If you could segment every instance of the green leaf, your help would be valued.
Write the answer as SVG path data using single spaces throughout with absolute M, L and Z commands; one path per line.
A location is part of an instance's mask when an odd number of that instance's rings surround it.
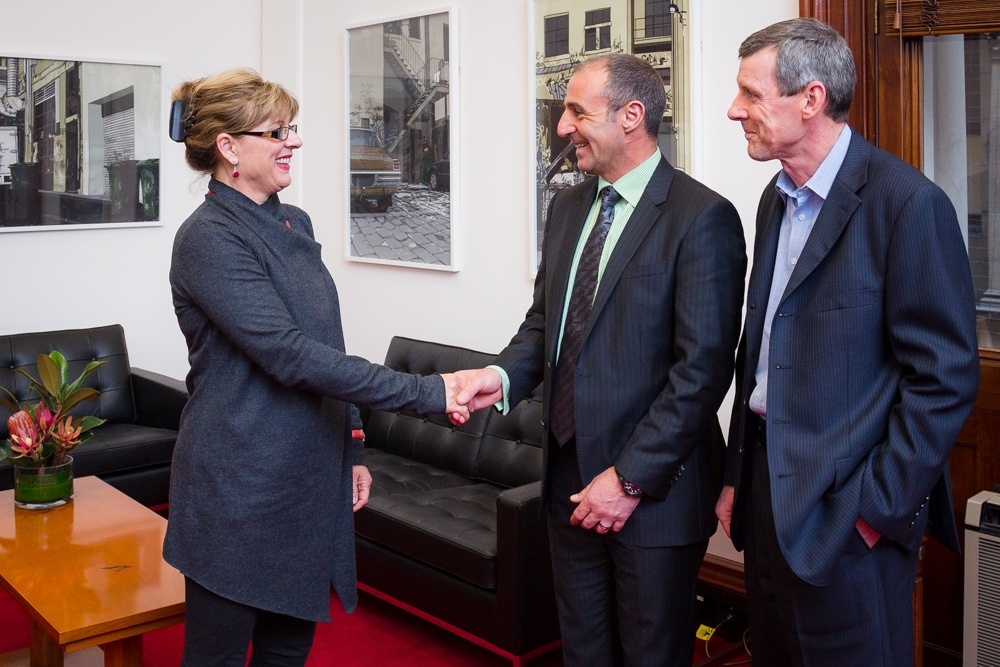
M 98 426 L 105 423 L 107 420 L 88 415 L 74 420 L 73 425 L 82 428 L 82 431 L 85 433 Z
M 0 395 L 0 404 L 9 409 L 13 413 L 20 411 L 20 403 L 16 397 L 9 391 L 5 388 L 1 387 L 0 388 L 6 395 L 6 397 Z
M 85 378 L 93 372 L 96 368 L 105 363 L 104 361 L 91 361 L 86 367 L 83 372 L 66 390 L 67 395 L 71 394 L 77 390 Z
M 63 384 L 63 376 L 59 364 L 50 355 L 39 355 L 38 360 L 38 366 L 41 383 L 49 394 L 56 396 L 60 396 L 60 391 Z M 58 356 L 65 362 L 61 355 Z M 54 355 L 59 353 L 53 352 Z
M 96 389 L 85 387 L 75 391 L 66 398 L 62 405 L 62 414 L 65 415 L 80 402 L 97 396 L 99 393 Z
M 56 363 L 60 371 L 61 379 L 61 385 L 65 385 L 68 377 L 68 363 L 65 357 L 61 353 L 56 350 L 52 350 L 48 356 Z

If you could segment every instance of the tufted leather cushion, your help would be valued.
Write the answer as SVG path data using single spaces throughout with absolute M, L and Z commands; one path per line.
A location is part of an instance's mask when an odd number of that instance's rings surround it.
M 540 480 L 543 473 L 543 441 L 545 430 L 542 424 L 542 387 L 538 386 L 529 397 L 512 408 L 507 415 L 502 415 L 492 409 L 488 410 L 489 418 L 476 464 L 475 475 L 478 479 L 506 487 L 514 487 Z
M 131 378 L 123 328 L 119 324 L 97 328 L 21 334 L 0 337 L 0 386 L 7 388 L 20 401 L 36 401 L 37 397 L 27 379 L 14 369 L 22 369 L 34 378 L 38 379 L 37 356 L 57 350 L 65 356 L 69 364 L 69 380 L 77 378 L 90 361 L 98 360 L 106 362 L 85 379 L 83 386 L 92 387 L 101 392 L 97 398 L 79 403 L 70 414 L 77 415 L 94 415 L 112 422 L 131 423 L 135 421 L 136 415 L 132 391 Z M 0 423 L 0 438 L 6 439 L 9 434 L 5 417 Z
M 488 410 L 481 410 L 459 427 L 453 427 L 446 415 L 420 415 L 405 411 L 394 412 L 372 411 L 365 422 L 366 445 L 409 459 L 426 463 L 445 470 L 469 477 L 474 477 L 482 437 L 488 420 Z M 385 365 L 399 371 L 424 375 L 481 367 L 491 360 L 494 356 L 462 348 L 394 336 L 387 352 Z
M 165 386 L 163 382 L 180 383 L 136 369 L 130 369 L 123 329 L 119 324 L 96 328 L 0 336 L 0 385 L 9 388 L 20 401 L 36 401 L 37 397 L 30 389 L 30 383 L 13 369 L 21 368 L 37 379 L 37 356 L 56 349 L 68 359 L 70 380 L 78 376 L 90 360 L 106 361 L 83 383 L 102 392 L 94 399 L 82 402 L 71 413 L 75 415 L 91 414 L 106 419 L 107 423 L 95 429 L 93 437 L 73 450 L 75 476 L 97 475 L 145 504 L 165 503 L 170 462 L 177 434 L 176 428 L 187 393 L 182 388 Z M 0 461 L 0 490 L 13 488 L 13 470 L 9 461 Z M 0 408 L 0 438 L 7 438 L 7 411 Z
M 493 589 L 496 585 L 497 525 L 496 505 L 497 497 L 503 489 L 489 484 L 477 484 L 391 454 L 372 452 L 368 464 L 374 479 L 370 503 L 355 516 L 355 528 L 358 534 L 417 560 L 436 567 L 484 588 Z
M 372 411 L 366 420 L 366 464 L 374 477 L 370 502 L 354 517 L 358 535 L 489 590 L 497 587 L 497 498 L 504 489 L 538 481 L 542 475 L 541 389 L 513 408 L 507 416 L 488 408 L 474 413 L 464 425 L 454 428 L 444 416 L 423 417 L 407 412 Z M 385 364 L 397 370 L 423 374 L 481 367 L 493 360 L 493 355 L 445 345 L 395 337 L 390 345 Z

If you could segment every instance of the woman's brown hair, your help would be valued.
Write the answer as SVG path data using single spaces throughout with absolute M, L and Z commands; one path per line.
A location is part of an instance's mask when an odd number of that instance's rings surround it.
M 268 120 L 292 120 L 298 114 L 298 101 L 280 84 L 263 80 L 255 71 L 248 69 L 232 69 L 208 77 L 183 83 L 173 93 L 172 100 L 182 100 L 186 103 L 188 135 L 184 140 L 186 161 L 192 169 L 205 174 L 212 174 L 219 159 L 215 142 L 218 135 L 225 132 L 232 133 L 247 131 Z

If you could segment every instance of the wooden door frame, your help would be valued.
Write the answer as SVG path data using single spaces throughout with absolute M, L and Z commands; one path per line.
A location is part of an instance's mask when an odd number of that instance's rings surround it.
M 819 19 L 833 26 L 847 41 L 856 59 L 858 83 L 849 116 L 849 124 L 871 143 L 898 156 L 918 168 L 922 168 L 923 138 L 922 90 L 922 40 L 918 38 L 887 37 L 879 24 L 883 0 L 800 0 L 800 16 Z

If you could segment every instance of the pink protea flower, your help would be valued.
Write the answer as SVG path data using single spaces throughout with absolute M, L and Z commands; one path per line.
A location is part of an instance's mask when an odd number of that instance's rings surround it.
M 40 402 L 35 411 L 35 417 L 39 430 L 43 432 L 48 430 L 51 427 L 55 420 L 55 416 L 44 402 Z
M 25 409 L 13 414 L 8 420 L 9 440 L 11 445 L 11 449 L 19 453 L 19 457 L 23 456 L 34 457 L 40 453 L 41 441 L 37 426 L 29 413 Z
M 78 426 L 74 426 L 72 417 L 67 417 L 55 424 L 51 432 L 52 438 L 63 450 L 68 451 L 81 442 L 80 437 L 82 433 L 82 428 Z

